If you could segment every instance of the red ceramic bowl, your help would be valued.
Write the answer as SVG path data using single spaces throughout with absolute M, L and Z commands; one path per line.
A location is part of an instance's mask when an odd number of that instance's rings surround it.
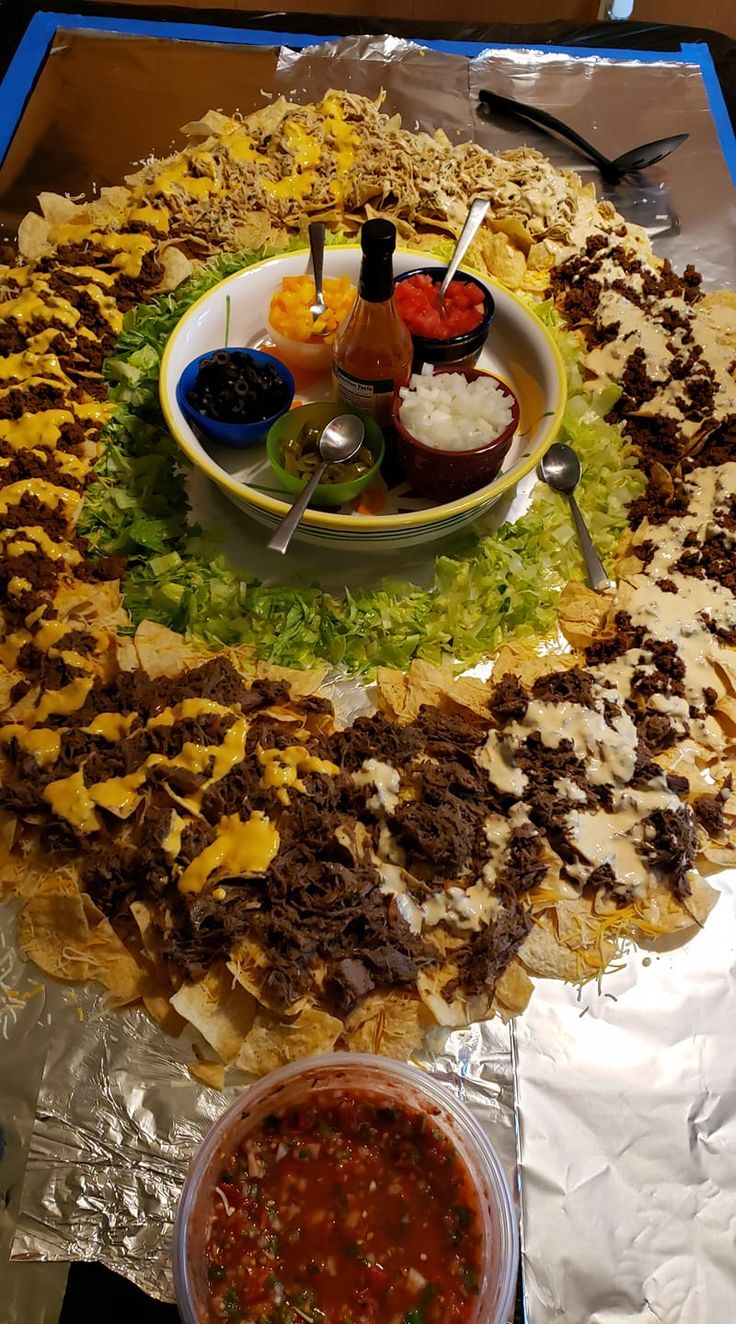
M 470 451 L 443 450 L 425 444 L 412 435 L 401 422 L 400 411 L 402 401 L 397 391 L 393 404 L 393 418 L 398 456 L 405 476 L 416 492 L 441 504 L 460 498 L 490 483 L 497 474 L 510 447 L 518 426 L 520 411 L 518 400 L 506 383 L 493 375 L 474 368 L 444 370 L 448 372 L 460 372 L 468 382 L 488 375 L 508 396 L 512 406 L 512 419 L 505 431 L 485 446 Z

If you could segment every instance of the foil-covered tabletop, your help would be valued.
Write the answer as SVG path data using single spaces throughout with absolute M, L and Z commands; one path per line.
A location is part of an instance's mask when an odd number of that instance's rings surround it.
M 581 990 L 541 981 L 523 1018 L 511 1029 L 496 1022 L 457 1033 L 425 1064 L 476 1109 L 520 1188 L 526 1315 L 531 1324 L 645 1324 L 695 1324 L 728 1319 L 736 1291 L 732 1235 L 736 1220 L 736 1069 L 730 1049 L 736 909 L 736 878 L 725 874 L 715 880 L 724 893 L 706 928 L 690 945 L 665 953 L 629 953 L 619 969 Z M 305 100 L 334 85 L 385 97 L 385 110 L 400 111 L 407 126 L 473 137 L 493 151 L 527 142 L 588 178 L 598 178 L 575 153 L 531 128 L 477 114 L 477 90 L 484 85 L 546 107 L 615 153 L 642 141 L 684 130 L 690 141 L 647 177 L 632 178 L 610 195 L 624 215 L 648 229 L 657 251 L 681 267 L 692 260 L 711 286 L 735 281 L 734 196 L 698 65 L 514 50 L 490 50 L 473 61 L 427 51 L 395 38 L 354 38 L 300 53 L 198 47 L 162 61 L 151 42 L 60 34 L 68 69 L 86 67 L 87 78 L 76 81 L 51 58 L 3 168 L 5 191 L 0 217 L 7 224 L 22 211 L 39 167 L 33 143 L 42 143 L 63 88 L 63 128 L 57 160 L 47 159 L 38 188 L 77 187 L 116 182 L 130 160 L 167 150 L 175 124 L 197 117 L 211 105 L 250 110 L 264 95 L 283 91 Z M 235 1079 L 220 1093 L 192 1080 L 185 1066 L 196 1050 L 193 1035 L 169 1039 L 141 1013 L 110 1014 L 98 990 L 52 985 L 16 956 L 12 909 L 0 911 L 0 1090 L 6 1147 L 0 1174 L 11 1198 L 0 1220 L 0 1249 L 13 1239 L 15 1285 L 3 1286 L 2 1324 L 35 1324 L 26 1262 L 98 1259 L 163 1300 L 171 1297 L 170 1252 L 175 1206 L 189 1161 L 212 1121 L 247 1082 Z M 258 574 L 258 537 L 243 520 L 227 541 L 232 559 Z M 196 517 L 208 525 L 226 520 L 218 496 L 200 479 L 191 490 Z M 103 146 L 92 109 L 117 90 L 132 114 L 106 121 Z M 378 561 L 338 569 L 342 583 L 386 573 Z M 334 690 L 347 712 L 365 699 L 339 683 Z M 335 579 L 336 569 L 309 559 L 301 573 Z M 434 552 L 401 569 L 418 579 L 427 574 Z M 167 113 L 155 124 L 147 114 L 155 65 L 155 100 Z M 92 49 L 112 78 L 92 83 Z M 206 70 L 206 78 L 182 80 L 183 68 Z

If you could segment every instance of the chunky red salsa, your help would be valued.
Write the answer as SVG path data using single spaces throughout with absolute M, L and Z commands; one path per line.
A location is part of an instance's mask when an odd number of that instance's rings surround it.
M 480 1281 L 482 1243 L 479 1208 L 471 1179 L 456 1150 L 430 1116 L 356 1092 L 347 1094 L 330 1089 L 313 1093 L 307 1106 L 292 1106 L 263 1120 L 224 1162 L 214 1194 L 207 1250 L 211 1320 L 228 1324 L 297 1324 L 304 1320 L 319 1324 L 464 1324 L 470 1317 Z
M 395 301 L 401 316 L 411 334 L 425 338 L 445 340 L 474 330 L 483 321 L 485 296 L 479 286 L 469 281 L 455 280 L 451 281 L 444 299 L 445 316 L 440 315 L 438 294 L 441 281 L 433 279 L 429 274 L 420 273 L 397 282 L 395 288 Z

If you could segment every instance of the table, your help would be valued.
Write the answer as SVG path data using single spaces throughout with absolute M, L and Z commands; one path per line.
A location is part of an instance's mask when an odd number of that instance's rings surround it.
M 637 24 L 600 24 L 583 27 L 562 22 L 529 26 L 503 25 L 423 25 L 391 22 L 391 28 L 397 35 L 430 37 L 439 39 L 507 43 L 550 44 L 597 47 L 610 43 L 613 37 L 619 49 L 678 49 L 681 41 L 705 40 L 710 46 L 732 120 L 736 122 L 736 43 L 723 36 L 693 29 Z M 174 1308 L 155 1304 L 128 1283 L 96 1265 L 74 1265 L 71 1270 L 60 1324 L 83 1324 L 99 1317 L 100 1302 L 128 1318 L 134 1311 L 142 1321 L 173 1321 L 178 1317 Z M 373 19 L 349 21 L 305 15 L 253 15 L 227 11 L 207 11 L 206 24 L 224 23 L 231 27 L 322 33 L 382 32 L 388 24 Z M 10 2 L 0 8 L 0 74 L 8 64 L 29 16 L 25 4 Z M 192 21 L 192 10 L 181 12 L 169 7 L 145 12 L 145 19 Z M 104 8 L 105 17 L 143 17 L 139 7 L 119 5 Z M 58 13 L 96 14 L 94 5 L 57 5 Z

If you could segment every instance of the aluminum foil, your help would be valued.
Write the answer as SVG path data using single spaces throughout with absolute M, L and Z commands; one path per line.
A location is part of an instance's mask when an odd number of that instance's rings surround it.
M 530 1324 L 566 1320 L 581 1324 L 696 1324 L 731 1318 L 736 1190 L 735 1075 L 730 1049 L 736 900 L 736 877 L 718 878 L 723 894 L 705 930 L 688 947 L 664 953 L 632 953 L 619 971 L 581 992 L 542 980 L 527 1011 L 512 1031 L 496 1022 L 457 1033 L 424 1062 L 476 1109 L 512 1174 L 518 1144 L 526 1311 Z M 12 1173 L 11 1208 L 20 1206 L 12 1255 L 28 1260 L 98 1259 L 160 1298 L 171 1297 L 170 1250 L 174 1208 L 189 1160 L 210 1124 L 246 1082 L 242 1077 L 218 1093 L 192 1080 L 186 1068 L 198 1045 L 194 1034 L 168 1039 L 140 1013 L 110 1014 L 99 991 L 48 985 L 13 955 L 13 917 L 6 906 L 0 912 L 0 978 L 10 991 L 0 1009 L 0 1083 L 8 1142 L 0 1177 Z M 733 225 L 734 199 L 697 67 L 514 50 L 488 52 L 473 62 L 425 51 L 395 38 L 353 38 L 300 54 L 284 51 L 262 88 L 315 97 L 333 84 L 374 95 L 385 88 L 387 111 L 400 111 L 408 127 L 442 128 L 496 150 L 528 142 L 585 176 L 588 167 L 572 151 L 525 126 L 478 117 L 475 92 L 482 85 L 544 105 L 597 138 L 613 154 L 644 140 L 683 130 L 692 140 L 646 178 L 630 180 L 613 197 L 625 216 L 649 228 L 658 251 L 680 265 L 694 260 L 712 285 L 735 280 L 736 258 L 724 238 Z M 259 530 L 233 515 L 213 489 L 198 479 L 191 488 L 196 518 L 226 526 L 228 551 L 241 564 L 258 573 Z M 305 547 L 297 573 L 333 584 L 365 582 L 387 569 L 381 558 L 336 566 L 314 559 Z M 358 687 L 338 684 L 334 691 L 346 716 L 367 701 Z M 427 579 L 437 546 L 400 570 Z M 24 1183 L 20 1186 L 24 1149 L 35 1111 Z M 189 119 L 205 109 L 193 93 Z M 4 949 L 15 967 L 9 976 L 1 961 Z M 0 1227 L 8 1238 L 12 1214 Z

